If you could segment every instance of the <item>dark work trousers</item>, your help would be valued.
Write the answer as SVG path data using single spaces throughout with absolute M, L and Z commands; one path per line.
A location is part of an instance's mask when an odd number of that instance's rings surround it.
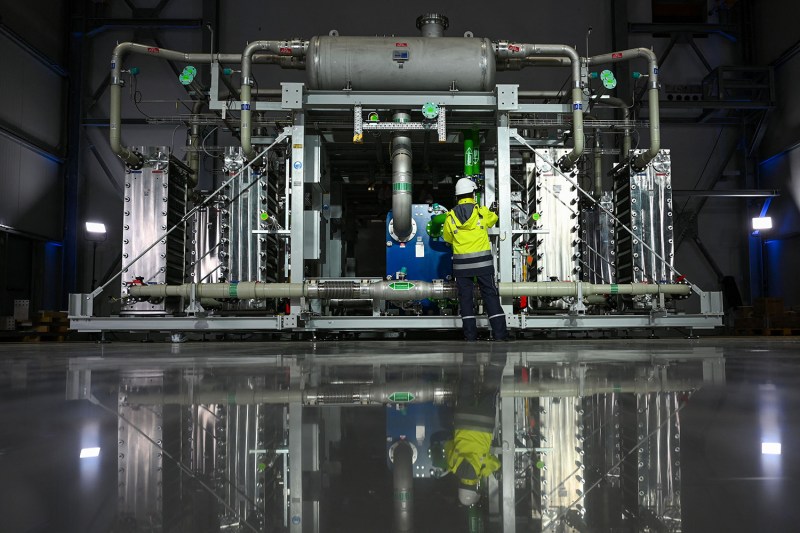
M 504 340 L 508 336 L 505 319 L 505 315 L 500 304 L 499 296 L 493 274 L 483 274 L 485 275 L 474 276 L 477 280 L 480 291 L 489 319 L 493 334 L 495 340 Z M 456 277 L 464 336 L 467 341 L 477 341 L 477 326 L 475 314 L 473 293 L 474 289 L 473 276 Z

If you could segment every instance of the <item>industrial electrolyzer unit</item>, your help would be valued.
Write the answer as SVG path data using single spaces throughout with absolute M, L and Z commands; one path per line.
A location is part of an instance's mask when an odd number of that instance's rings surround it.
M 418 18 L 421 37 L 355 37 L 332 34 L 301 40 L 250 42 L 241 53 L 185 53 L 126 42 L 117 45 L 112 54 L 110 143 L 126 166 L 121 274 L 92 293 L 71 295 L 72 327 L 82 331 L 227 330 L 302 332 L 458 329 L 460 324 L 448 248 L 441 235 L 441 220 L 452 203 L 452 183 L 463 176 L 475 180 L 479 202 L 498 211 L 499 223 L 490 232 L 501 301 L 511 330 L 711 328 L 721 324 L 721 296 L 689 283 L 674 263 L 670 153 L 660 143 L 657 60 L 651 50 L 640 48 L 581 58 L 570 45 L 499 42 L 473 36 L 445 37 L 447 17 L 431 13 Z M 124 67 L 133 54 L 188 63 L 180 82 L 197 85 L 195 65 L 209 65 L 211 82 L 189 116 L 153 118 L 151 122 L 187 124 L 187 157 L 181 162 L 165 147 L 126 147 L 121 144 L 122 88 L 139 70 Z M 360 179 L 368 184 L 375 203 L 385 207 L 385 271 L 359 276 L 354 265 L 360 245 L 374 261 L 378 251 L 350 230 L 362 223 L 350 185 Z M 496 82 L 496 72 L 540 65 L 562 66 L 569 74 L 569 91 L 529 91 Z M 646 84 L 646 122 L 630 114 L 633 103 L 607 95 L 617 82 L 608 66 L 625 60 L 642 63 L 634 83 Z M 263 63 L 307 71 L 306 83 L 281 83 L 281 90 L 258 88 L 254 73 Z M 120 287 L 120 309 L 111 316 L 93 316 L 93 300 L 113 283 Z M 211 125 L 230 130 L 240 139 L 236 146 L 206 147 Z M 196 186 L 206 164 L 216 166 L 211 187 Z M 648 130 L 650 147 L 638 147 L 639 130 Z M 425 185 L 415 183 L 414 172 L 423 173 Z M 615 116 L 601 120 L 602 108 Z
M 127 42 L 116 45 L 111 58 L 110 146 L 126 165 L 121 273 L 91 294 L 70 295 L 71 326 L 79 331 L 262 332 L 288 333 L 357 331 L 458 330 L 461 326 L 452 271 L 452 252 L 441 236 L 456 179 L 474 179 L 478 203 L 496 209 L 500 220 L 490 234 L 500 297 L 510 330 L 708 329 L 721 325 L 721 296 L 691 284 L 674 265 L 671 152 L 660 145 L 658 63 L 651 49 L 637 48 L 583 58 L 568 45 L 519 43 L 475 37 L 444 37 L 448 18 L 430 13 L 416 19 L 421 37 L 352 37 L 334 32 L 306 40 L 253 41 L 240 53 L 186 53 Z M 148 371 L 117 375 L 120 456 L 119 513 L 139 530 L 165 531 L 178 506 L 215 509 L 211 521 L 219 531 L 321 531 L 324 477 L 338 474 L 326 450 L 343 426 L 341 407 L 373 405 L 386 409 L 386 463 L 394 472 L 394 529 L 409 532 L 413 526 L 413 485 L 436 476 L 434 436 L 447 428 L 458 376 L 467 365 L 462 353 L 431 353 L 405 370 L 379 364 L 354 381 L 348 372 L 362 363 L 345 358 L 321 368 L 283 355 L 252 374 L 203 371 L 149 361 Z M 681 531 L 679 413 L 693 389 L 719 378 L 717 354 L 693 363 L 654 361 L 646 352 L 632 365 L 591 364 L 577 351 L 529 362 L 522 353 L 506 360 L 496 389 L 500 471 L 481 487 L 486 499 L 473 518 L 491 531 Z M 186 63 L 180 81 L 202 96 L 188 116 L 151 118 L 151 123 L 187 125 L 187 158 L 182 162 L 164 146 L 122 146 L 122 87 L 140 73 L 127 65 L 132 54 Z M 496 82 L 497 71 L 558 66 L 569 72 L 569 90 L 535 91 Z M 610 64 L 640 61 L 635 83 L 645 84 L 647 121 L 632 115 L 635 104 L 609 95 L 616 83 Z M 103 361 L 76 361 L 70 368 L 69 399 L 91 398 L 92 372 L 103 372 Z M 265 65 L 306 70 L 306 83 L 284 82 L 279 90 L 257 86 L 255 71 Z M 120 288 L 119 310 L 109 317 L 94 314 L 94 299 L 112 285 Z M 206 146 L 216 127 L 232 132 L 239 141 L 227 146 Z M 379 220 L 375 239 L 358 232 L 365 215 Z M 382 271 L 360 276 L 357 257 L 382 265 Z M 147 447 L 157 441 L 182 468 L 164 468 L 165 455 Z M 196 65 L 209 66 L 210 88 L 198 85 Z M 646 128 L 650 147 L 631 145 Z M 481 376 L 495 361 L 472 361 Z M 207 166 L 215 168 L 208 185 L 198 185 Z M 168 416 L 179 421 L 177 429 L 162 429 Z M 304 407 L 328 408 L 304 419 Z

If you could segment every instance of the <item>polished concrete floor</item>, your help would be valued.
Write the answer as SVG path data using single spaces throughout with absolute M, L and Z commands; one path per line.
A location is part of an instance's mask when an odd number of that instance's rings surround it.
M 480 363 L 548 370 L 550 377 L 563 375 L 557 368 L 587 368 L 617 376 L 638 365 L 674 369 L 686 380 L 696 379 L 691 398 L 680 414 L 680 527 L 673 523 L 673 531 L 721 532 L 794 531 L 800 520 L 796 491 L 800 471 L 800 338 L 717 338 L 709 337 L 697 340 L 671 339 L 554 340 L 467 344 L 454 341 L 391 341 L 249 342 L 0 344 L 0 470 L 2 531 L 150 531 L 159 527 L 122 522 L 117 512 L 122 505 L 119 486 L 118 421 L 107 408 L 115 408 L 121 381 L 159 374 L 174 388 L 193 376 L 247 384 L 254 374 L 278 384 L 294 368 L 308 379 L 348 381 L 385 376 L 453 378 L 464 367 Z M 342 433 L 335 453 L 339 466 L 365 461 L 355 474 L 341 473 L 335 497 L 319 509 L 319 531 L 390 531 L 393 512 L 386 486 L 384 416 L 380 410 L 355 410 L 342 416 Z M 448 476 L 438 486 L 420 484 L 417 499 L 417 531 L 466 531 Z M 197 487 L 182 512 L 164 508 L 159 515 L 163 531 L 219 531 L 218 513 L 197 510 L 212 502 Z M 646 531 L 646 524 L 611 518 L 590 531 Z M 95 445 L 103 450 L 97 459 L 78 459 L 79 449 Z M 517 531 L 539 531 L 542 522 L 519 520 Z M 780 443 L 780 455 L 762 454 L 764 443 Z M 106 409 L 75 398 L 91 397 Z M 502 531 L 497 524 L 487 523 L 487 531 Z M 255 530 L 282 530 L 279 525 Z M 377 438 L 371 437 L 368 428 L 377 430 Z

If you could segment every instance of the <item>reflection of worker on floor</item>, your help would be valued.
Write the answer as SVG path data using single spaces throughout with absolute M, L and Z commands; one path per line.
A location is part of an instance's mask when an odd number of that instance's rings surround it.
M 444 456 L 447 471 L 456 475 L 459 480 L 458 496 L 461 504 L 467 506 L 476 505 L 480 500 L 479 489 L 482 482 L 500 468 L 501 464 L 498 458 L 491 454 L 491 447 L 495 424 L 495 401 L 499 388 L 502 369 L 488 365 L 481 381 L 477 381 L 479 366 L 465 367 L 462 373 L 454 419 L 454 431 L 452 439 L 444 443 Z

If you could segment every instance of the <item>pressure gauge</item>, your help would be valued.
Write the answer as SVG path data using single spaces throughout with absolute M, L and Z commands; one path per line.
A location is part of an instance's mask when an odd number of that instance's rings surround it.
M 430 102 L 425 104 L 424 104 L 422 108 L 422 112 L 423 116 L 427 119 L 432 120 L 438 117 L 439 113 L 439 106 L 435 103 Z

